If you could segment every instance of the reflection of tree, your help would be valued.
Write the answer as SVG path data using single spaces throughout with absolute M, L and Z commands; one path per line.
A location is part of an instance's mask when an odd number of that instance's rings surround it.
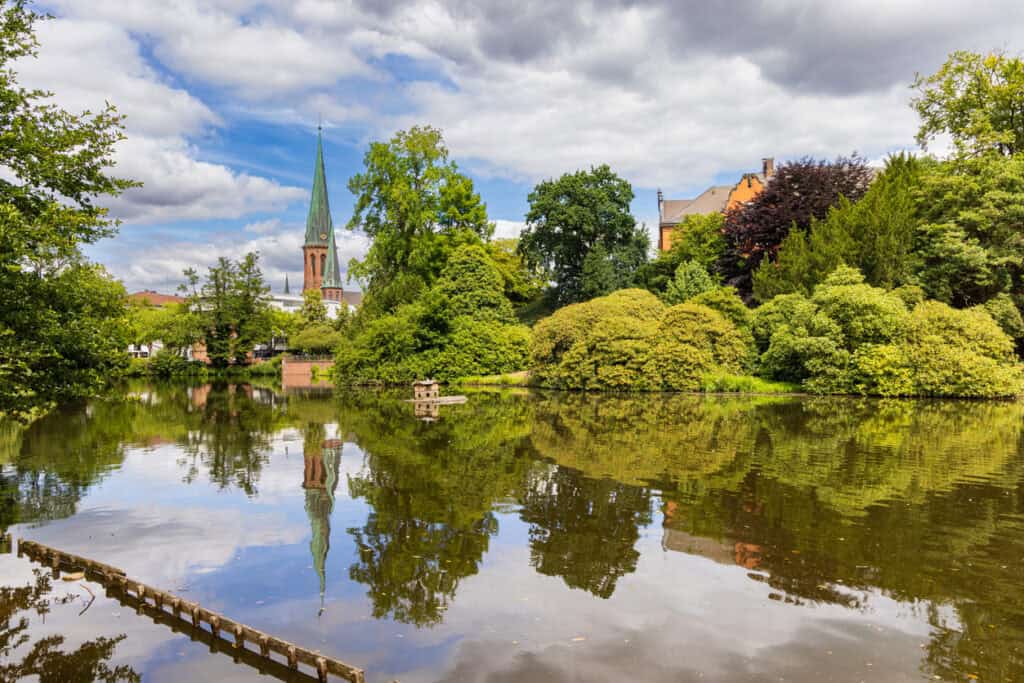
M 254 398 L 252 388 L 247 385 L 215 385 L 201 388 L 207 392 L 189 414 L 188 423 L 196 425 L 197 429 L 190 432 L 182 444 L 191 461 L 187 480 L 191 481 L 198 473 L 197 458 L 207 470 L 209 479 L 223 489 L 234 486 L 251 496 L 256 495 L 259 476 L 269 457 L 271 435 L 282 426 L 281 413 L 270 403 Z
M 117 681 L 137 682 L 142 679 L 131 667 L 124 665 L 113 667 L 108 664 L 116 647 L 126 637 L 122 635 L 113 638 L 99 637 L 84 643 L 72 651 L 61 651 L 65 637 L 57 635 L 47 637 L 32 643 L 28 652 L 17 662 L 9 661 L 14 651 L 30 643 L 28 611 L 42 617 L 50 611 L 50 601 L 46 596 L 53 590 L 49 577 L 40 570 L 35 569 L 35 583 L 17 587 L 0 587 L 0 655 L 7 663 L 0 664 L 0 680 L 11 681 L 34 677 L 43 683 L 86 683 L 94 681 L 112 682 Z M 66 602 L 68 598 L 57 598 L 57 602 Z
M 427 424 L 414 419 L 410 405 L 395 401 L 377 401 L 356 396 L 347 397 L 341 420 L 366 454 L 365 473 L 348 481 L 352 496 L 364 498 L 372 508 L 364 527 L 349 529 L 358 547 L 359 559 L 350 569 L 351 578 L 367 585 L 376 617 L 391 616 L 397 620 L 424 626 L 439 623 L 462 578 L 475 574 L 498 524 L 492 510 L 497 501 L 508 499 L 520 488 L 530 461 L 518 454 L 530 427 L 528 403 L 505 400 L 492 395 L 478 395 L 466 406 L 452 406 L 443 421 Z
M 721 540 L 726 546 L 758 547 L 756 576 L 795 602 L 818 601 L 861 607 L 869 589 L 878 589 L 898 600 L 924 601 L 934 634 L 927 651 L 926 671 L 947 681 L 973 674 L 984 680 L 1024 680 L 1024 589 L 1020 581 L 1024 551 L 1024 463 L 1021 458 L 1024 409 L 1019 403 L 894 402 L 890 403 L 828 400 L 757 409 L 749 417 L 758 427 L 757 447 L 736 456 L 747 472 L 738 480 L 677 481 L 665 493 L 665 531 Z M 953 605 L 954 618 L 936 605 Z
M 523 494 L 521 517 L 531 524 L 530 537 L 532 562 L 539 572 L 546 575 L 561 576 L 570 587 L 583 589 L 603 598 L 611 597 L 619 578 L 634 571 L 639 554 L 634 547 L 639 537 L 639 527 L 651 523 L 651 504 L 647 489 L 619 483 L 608 479 L 591 479 L 567 468 L 552 468 L 548 472 L 535 475 Z

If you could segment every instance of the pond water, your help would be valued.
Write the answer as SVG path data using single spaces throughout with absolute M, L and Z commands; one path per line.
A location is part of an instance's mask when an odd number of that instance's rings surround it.
M 1024 407 L 1021 403 L 921 402 L 764 397 L 598 396 L 516 392 L 472 392 L 467 403 L 424 412 L 390 394 L 286 395 L 251 386 L 135 386 L 120 397 L 54 413 L 24 430 L 0 423 L 0 530 L 123 568 L 128 574 L 275 635 L 366 669 L 368 681 L 799 681 L 1024 680 Z M 97 583 L 54 580 L 40 566 L 11 552 L 0 554 L 0 681 L 35 674 L 46 680 L 251 680 L 257 669 L 123 605 Z

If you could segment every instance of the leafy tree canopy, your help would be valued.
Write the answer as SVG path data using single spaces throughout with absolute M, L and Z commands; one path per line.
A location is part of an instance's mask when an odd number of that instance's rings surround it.
M 116 226 L 98 200 L 117 195 L 136 184 L 109 175 L 114 147 L 123 138 L 121 118 L 111 105 L 98 112 L 70 113 L 52 103 L 48 92 L 20 87 L 14 67 L 16 60 L 34 58 L 38 49 L 33 27 L 42 17 L 28 9 L 22 0 L 0 4 L 0 167 L 7 171 L 0 179 L 0 412 L 26 419 L 57 402 L 95 394 L 126 359 L 128 336 L 123 288 L 82 257 L 80 246 L 114 234 Z
M 269 291 L 258 265 L 259 255 L 250 253 L 237 262 L 221 256 L 216 266 L 210 267 L 205 281 L 200 287 L 200 278 L 194 269 L 186 269 L 185 274 L 188 284 L 180 287 L 188 294 L 187 305 L 196 315 L 202 340 L 205 344 L 207 354 L 212 365 L 219 368 L 246 362 L 246 356 L 257 344 L 268 340 L 273 332 L 269 301 Z
M 964 51 L 955 51 L 937 72 L 929 76 L 916 75 L 913 87 L 918 92 L 911 104 L 922 120 L 917 136 L 918 143 L 924 148 L 939 135 L 947 134 L 952 138 L 956 154 L 961 157 L 972 157 L 992 152 L 1008 156 L 1024 151 L 1024 60 L 999 53 L 985 55 Z
M 630 284 L 637 270 L 646 260 L 650 242 L 645 227 L 638 226 L 630 211 L 630 204 L 634 196 L 630 184 L 612 171 L 607 164 L 588 170 L 564 174 L 559 179 L 540 182 L 528 196 L 529 208 L 526 218 L 527 226 L 520 239 L 519 249 L 529 265 L 542 269 L 556 283 L 558 300 L 565 304 L 585 299 L 583 274 L 585 259 L 600 244 L 612 264 L 618 288 Z M 607 279 L 608 268 L 596 262 L 598 257 L 592 257 L 591 272 L 595 278 L 600 272 L 599 280 Z M 596 282 L 592 277 L 589 287 L 593 291 Z
M 355 206 L 347 228 L 364 230 L 373 241 L 365 259 L 350 263 L 350 273 L 360 281 L 367 296 L 363 308 L 370 316 L 392 310 L 398 305 L 412 301 L 420 291 L 432 284 L 443 268 L 450 253 L 460 245 L 477 244 L 491 236 L 494 226 L 487 221 L 486 207 L 474 189 L 471 179 L 459 172 L 444 145 L 441 130 L 418 126 L 398 133 L 389 141 L 372 143 L 364 158 L 365 170 L 349 179 L 348 188 L 355 196 Z

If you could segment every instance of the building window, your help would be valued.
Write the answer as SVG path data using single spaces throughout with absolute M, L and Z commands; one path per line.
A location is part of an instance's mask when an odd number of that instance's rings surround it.
M 316 272 L 316 267 L 315 269 L 316 261 L 316 255 L 311 253 L 310 258 L 311 275 L 315 276 Z
M 322 253 L 321 258 L 321 276 L 325 273 L 326 269 L 326 255 Z

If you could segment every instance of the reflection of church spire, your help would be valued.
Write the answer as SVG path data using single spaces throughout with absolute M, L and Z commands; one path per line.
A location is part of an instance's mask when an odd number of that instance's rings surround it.
M 310 521 L 311 531 L 310 549 L 313 559 L 313 565 L 320 582 L 321 614 L 324 607 L 324 599 L 326 583 L 326 564 L 330 540 L 330 516 L 333 510 L 334 496 L 338 482 L 342 444 L 341 440 L 322 440 L 323 432 L 322 425 L 311 425 L 311 429 L 307 432 L 304 450 L 304 470 L 305 508 Z

